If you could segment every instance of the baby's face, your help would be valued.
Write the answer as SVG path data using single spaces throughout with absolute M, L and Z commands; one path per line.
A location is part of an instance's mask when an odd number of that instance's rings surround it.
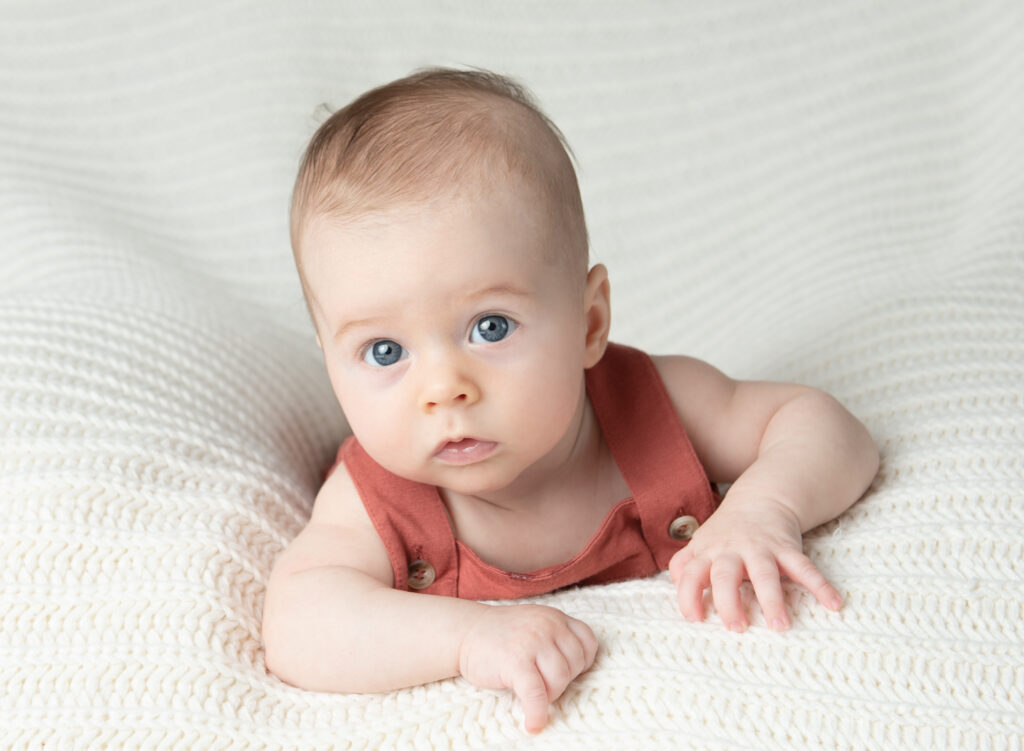
M 394 212 L 371 225 L 342 226 L 319 220 L 306 236 L 304 259 L 313 311 L 331 383 L 355 435 L 377 463 L 402 477 L 472 495 L 531 483 L 571 440 L 584 404 L 585 335 L 583 279 L 574 279 L 568 263 L 554 262 L 549 244 L 557 238 L 517 192 L 495 191 L 484 199 L 455 198 L 438 210 L 424 207 Z

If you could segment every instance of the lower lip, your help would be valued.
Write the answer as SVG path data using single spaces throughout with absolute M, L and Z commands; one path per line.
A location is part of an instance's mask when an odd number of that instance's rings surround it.
M 488 456 L 495 450 L 497 443 L 488 441 L 480 441 L 473 439 L 465 439 L 458 442 L 448 442 L 434 456 L 447 464 L 462 465 L 477 462 Z

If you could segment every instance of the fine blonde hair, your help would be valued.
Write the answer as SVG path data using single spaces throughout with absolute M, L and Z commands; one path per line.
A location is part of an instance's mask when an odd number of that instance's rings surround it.
M 585 271 L 588 263 L 587 234 L 577 179 L 566 140 L 556 126 L 543 114 L 524 87 L 509 78 L 484 70 L 426 69 L 366 92 L 326 120 L 313 136 L 303 156 L 293 190 L 290 219 L 291 242 L 303 287 L 308 292 L 300 258 L 304 227 L 316 216 L 346 222 L 475 190 L 482 193 L 503 181 L 518 180 L 532 192 L 558 234 L 558 255 Z

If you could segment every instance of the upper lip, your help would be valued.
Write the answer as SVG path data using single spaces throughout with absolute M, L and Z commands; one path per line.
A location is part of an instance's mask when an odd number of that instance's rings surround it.
M 471 436 L 460 436 L 445 438 L 436 445 L 434 453 L 435 454 L 439 453 L 446 446 L 451 443 L 458 443 L 464 440 L 470 440 L 479 442 L 483 442 L 482 440 Z

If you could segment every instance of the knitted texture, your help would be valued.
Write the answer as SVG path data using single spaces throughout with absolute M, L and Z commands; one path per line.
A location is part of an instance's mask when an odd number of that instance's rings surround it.
M 1014 2 L 617 2 L 302 2 L 38 3 L 14 1 L 0 14 L 0 748 L 323 749 L 1021 749 L 1024 736 L 1024 57 L 1024 5 Z M 656 352 L 693 353 L 737 377 L 802 381 L 832 392 L 868 425 L 883 454 L 882 469 L 866 496 L 842 516 L 806 535 L 806 551 L 845 596 L 842 612 L 829 613 L 795 584 L 784 588 L 794 627 L 781 635 L 768 630 L 748 590 L 752 627 L 742 636 L 727 631 L 711 607 L 707 623 L 690 624 L 679 615 L 668 576 L 535 597 L 591 624 L 602 644 L 594 667 L 568 687 L 543 734 L 527 737 L 510 693 L 478 690 L 460 678 L 380 695 L 323 695 L 287 686 L 265 672 L 259 628 L 266 582 L 275 558 L 306 521 L 321 473 L 347 431 L 325 377 L 292 267 L 287 234 L 287 201 L 301 150 L 329 107 L 423 64 L 473 64 L 513 74 L 530 87 L 575 148 L 595 260 L 610 267 L 616 340 Z

